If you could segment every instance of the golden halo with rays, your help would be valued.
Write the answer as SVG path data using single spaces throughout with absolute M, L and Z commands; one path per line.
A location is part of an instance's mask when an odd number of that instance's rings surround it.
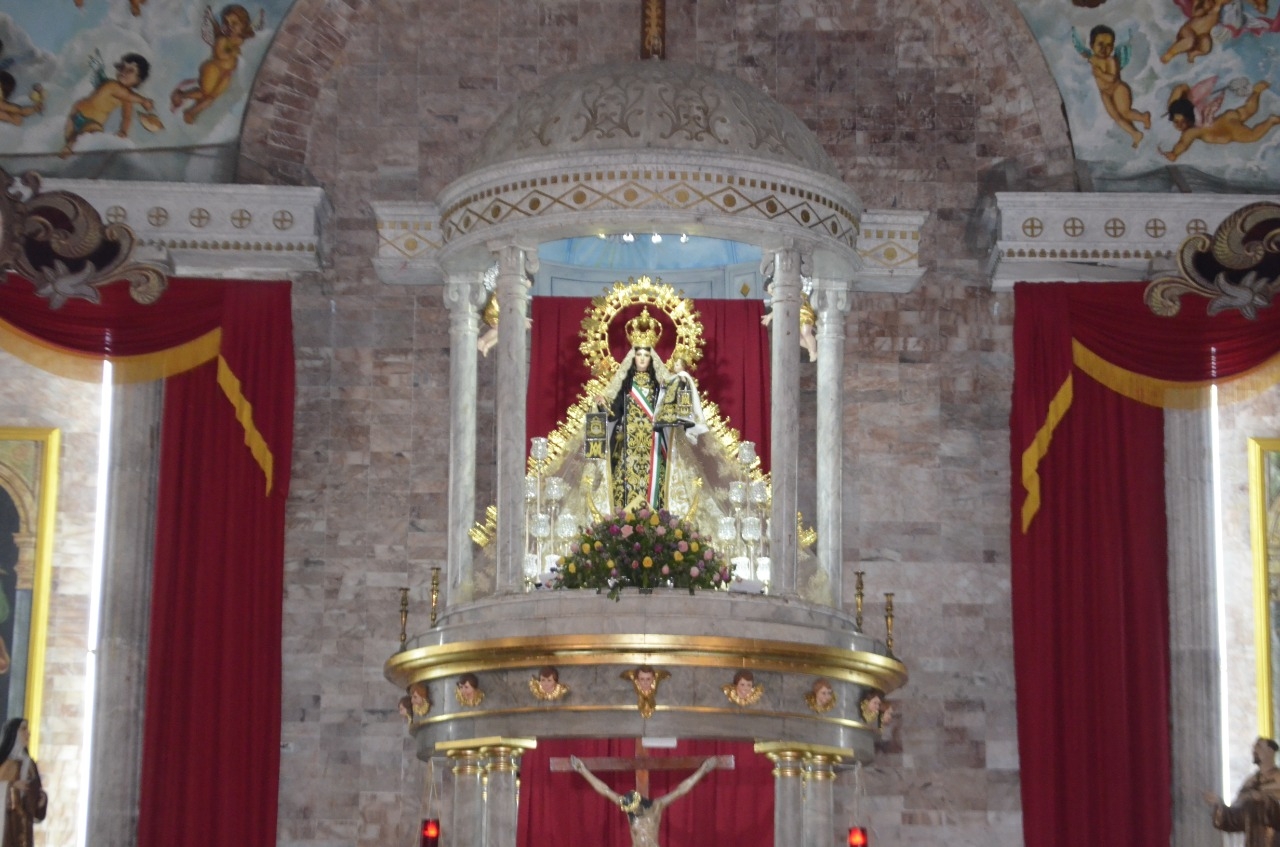
M 614 318 L 626 308 L 636 305 L 650 306 L 665 313 L 676 328 L 676 342 L 668 360 L 678 357 L 683 359 L 688 370 L 693 370 L 703 355 L 702 327 L 699 314 L 694 308 L 693 301 L 671 287 L 647 276 L 614 282 L 613 287 L 602 296 L 593 299 L 591 308 L 584 317 L 579 335 L 583 340 L 580 346 L 586 364 L 595 377 L 612 372 L 619 364 L 614 358 L 609 342 L 609 327 Z

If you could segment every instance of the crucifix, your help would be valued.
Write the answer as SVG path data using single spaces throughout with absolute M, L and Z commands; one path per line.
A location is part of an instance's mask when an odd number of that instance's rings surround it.
M 658 836 L 663 811 L 670 804 L 686 794 L 708 773 L 716 768 L 734 769 L 733 755 L 713 756 L 655 757 L 642 754 L 638 738 L 636 756 L 631 758 L 617 757 L 601 757 L 582 760 L 575 756 L 550 759 L 551 770 L 560 772 L 574 770 L 584 777 L 593 789 L 617 805 L 627 816 L 633 847 L 658 847 Z M 649 797 L 649 771 L 654 770 L 686 770 L 694 768 L 695 772 L 667 794 L 655 799 Z M 632 770 L 636 771 L 636 789 L 620 796 L 597 777 L 593 771 L 607 772 Z
M 665 10 L 666 0 L 642 0 L 641 38 L 640 59 L 665 59 Z

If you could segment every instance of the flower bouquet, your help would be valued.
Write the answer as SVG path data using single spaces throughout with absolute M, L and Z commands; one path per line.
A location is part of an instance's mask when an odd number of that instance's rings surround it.
M 620 510 L 585 529 L 560 561 L 558 588 L 584 588 L 607 589 L 609 598 L 618 600 L 622 589 L 629 586 L 646 589 L 663 586 L 687 588 L 692 595 L 696 587 L 719 588 L 730 580 L 729 568 L 710 545 L 710 538 L 687 521 L 662 510 L 642 508 L 633 512 Z

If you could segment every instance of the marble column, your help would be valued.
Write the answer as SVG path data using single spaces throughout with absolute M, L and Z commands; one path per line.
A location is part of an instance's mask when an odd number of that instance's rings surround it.
M 485 301 L 486 293 L 479 273 L 452 274 L 444 291 L 444 300 L 450 311 L 450 426 L 447 577 L 444 604 L 466 602 L 473 598 L 472 547 L 469 531 L 474 519 L 475 503 L 476 431 L 478 309 Z
M 1208 410 L 1180 411 L 1165 412 L 1165 474 L 1169 572 L 1171 759 L 1173 791 L 1173 847 L 1190 847 L 1220 843 L 1222 836 L 1213 829 L 1208 809 L 1200 797 L 1204 790 L 1220 791 L 1223 783 L 1220 720 L 1220 668 L 1215 567 L 1210 429 Z
M 817 373 L 817 455 L 833 459 L 816 463 L 816 527 L 818 534 L 818 554 L 820 565 L 826 575 L 830 604 L 838 608 L 842 607 L 843 538 L 843 387 L 845 316 L 850 306 L 848 283 L 828 280 L 817 280 L 810 300 L 818 315 L 816 335 L 818 350 Z
M 139 807 L 142 739 L 155 531 L 155 508 L 159 461 L 159 433 L 163 402 L 163 381 L 116 386 L 113 393 L 109 489 L 97 651 L 88 802 L 88 829 L 97 844 L 136 844 Z
M 809 753 L 805 758 L 805 773 L 804 812 L 801 844 L 805 847 L 828 847 L 834 843 L 834 765 L 840 761 L 839 756 L 823 753 Z
M 482 754 L 487 760 L 484 820 L 485 847 L 516 847 L 518 802 L 518 765 L 523 749 L 537 742 L 518 743 L 498 744 L 482 748 Z
M 767 756 L 774 764 L 773 775 L 775 780 L 774 845 L 796 845 L 798 835 L 803 832 L 804 808 L 804 752 L 799 749 L 790 749 L 778 741 L 756 744 L 755 751 Z
M 772 301 L 771 387 L 771 460 L 772 504 L 770 526 L 770 555 L 772 559 L 771 592 L 782 597 L 796 594 L 798 482 L 799 380 L 799 317 L 801 297 L 801 254 L 792 244 L 765 251 L 766 262 L 771 258 L 773 266 Z
M 442 841 L 453 847 L 484 847 L 485 799 L 485 771 L 479 749 L 462 747 L 448 750 L 447 754 L 454 762 L 453 772 L 454 778 L 452 807 L 448 831 L 443 834 Z
M 524 481 L 526 473 L 526 408 L 529 344 L 525 318 L 527 314 L 529 297 L 526 267 L 531 271 L 536 267 L 536 254 L 516 244 L 490 245 L 497 255 L 499 267 L 496 285 L 496 294 L 499 308 L 496 417 L 497 429 L 497 493 L 498 523 L 496 558 L 497 575 L 495 589 L 497 593 L 521 591 L 524 544 Z

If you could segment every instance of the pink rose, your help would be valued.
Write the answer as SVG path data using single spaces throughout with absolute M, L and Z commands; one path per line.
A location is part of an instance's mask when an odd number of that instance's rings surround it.
M 634 527 L 629 524 L 625 524 L 620 529 L 620 533 L 622 537 L 630 537 L 634 532 Z
M 648 519 L 650 515 L 650 510 L 646 508 L 641 510 L 637 513 L 640 519 Z
M 661 573 L 664 575 L 669 575 L 670 571 L 669 566 L 665 565 L 661 568 Z
M 713 558 L 713 552 L 711 549 L 707 549 L 704 553 L 704 560 L 709 561 Z
M 682 540 L 678 542 L 677 547 L 680 552 L 687 552 L 689 548 L 688 543 Z
M 655 529 L 655 535 L 660 536 L 664 536 L 666 533 L 666 528 L 660 526 Z
M 690 577 L 695 579 L 699 576 L 701 572 L 699 568 L 695 565 L 690 568 L 689 575 Z
M 677 528 L 679 525 L 679 518 L 672 518 L 669 522 L 669 526 L 673 529 Z

